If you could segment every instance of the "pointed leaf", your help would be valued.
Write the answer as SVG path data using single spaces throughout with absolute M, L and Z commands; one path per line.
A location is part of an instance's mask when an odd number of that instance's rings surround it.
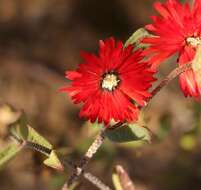
M 22 114 L 20 118 L 15 123 L 10 126 L 10 131 L 13 136 L 20 142 L 22 143 L 25 142 L 26 146 L 27 147 L 37 151 L 47 156 L 48 157 L 44 162 L 44 164 L 48 166 L 56 169 L 63 170 L 63 166 L 60 161 L 56 153 L 53 149 L 53 146 L 41 135 L 33 128 L 27 124 L 26 118 L 24 114 Z M 49 149 L 50 153 L 46 151 L 43 150 Z
M 141 141 L 150 142 L 151 138 L 151 136 L 149 132 L 146 128 L 140 126 L 136 123 L 132 124 L 123 125 L 123 126 L 118 128 L 114 130 L 107 130 L 106 132 L 106 136 L 107 136 L 109 140 L 120 143 L 135 141 Z
M 30 126 L 27 123 L 25 115 L 23 114 L 15 123 L 11 125 L 10 130 L 11 134 L 16 138 L 21 141 L 28 141 L 39 144 L 47 148 L 52 149 L 52 145 L 42 136 L 34 129 Z
M 21 140 L 22 141 L 27 139 L 28 133 L 27 123 L 26 119 L 25 114 L 22 113 L 18 120 L 10 125 L 10 131 L 13 136 L 19 140 Z
M 129 45 L 134 45 L 136 47 L 137 45 L 137 48 L 144 48 L 148 46 L 145 44 L 140 43 L 140 42 L 144 37 L 151 36 L 147 30 L 143 28 L 141 28 L 137 30 L 130 36 L 130 38 L 126 41 L 125 46 L 126 47 Z
M 5 164 L 9 161 L 16 156 L 16 155 L 22 148 L 22 146 L 12 143 L 13 144 L 10 144 L 2 150 L 0 150 L 0 168 L 4 167 Z
M 27 140 L 26 138 L 26 140 L 31 142 L 36 143 L 50 149 L 54 148 L 53 147 L 44 137 L 37 132 L 36 131 L 35 129 L 30 126 L 27 126 L 28 130 Z
M 46 165 L 55 169 L 63 171 L 64 169 L 64 167 L 58 157 L 55 151 L 53 149 L 50 154 L 48 159 L 46 159 L 43 163 Z

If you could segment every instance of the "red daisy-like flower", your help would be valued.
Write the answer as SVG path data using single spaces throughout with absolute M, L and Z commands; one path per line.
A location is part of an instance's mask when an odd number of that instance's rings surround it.
M 61 91 L 68 93 L 75 103 L 83 103 L 83 107 L 80 112 L 80 116 L 88 119 L 92 122 L 98 121 L 99 123 L 103 122 L 107 125 L 112 118 L 115 121 L 134 121 L 138 119 L 139 110 L 133 102 L 134 101 L 143 106 L 147 98 L 151 96 L 147 90 L 151 87 L 152 82 L 156 79 L 153 78 L 153 72 L 149 71 L 149 67 L 147 63 L 141 61 L 143 57 L 140 50 L 133 52 L 133 47 L 131 46 L 124 48 L 123 43 L 119 41 L 116 44 L 113 38 L 110 38 L 105 41 L 100 41 L 100 48 L 98 56 L 87 53 L 81 53 L 84 61 L 78 68 L 76 71 L 66 71 L 66 78 L 72 80 L 72 84 L 70 86 L 62 88 Z
M 198 45 L 201 45 L 201 0 L 195 0 L 192 10 L 190 7 L 189 3 L 182 4 L 175 0 L 168 0 L 164 3 L 156 2 L 154 5 L 155 9 L 161 14 L 158 16 L 152 16 L 153 24 L 147 25 L 146 28 L 156 36 L 145 38 L 142 43 L 146 43 L 151 44 L 149 48 L 144 51 L 146 55 L 150 56 L 149 62 L 152 64 L 152 68 L 155 70 L 160 63 L 169 57 L 177 53 L 178 53 L 178 61 L 179 65 L 185 64 L 192 61 L 194 57 Z M 192 69 L 185 72 L 186 73 L 181 74 L 179 80 L 181 88 L 185 96 L 192 96 L 196 98 L 196 99 L 200 97 L 201 93 L 201 84 L 196 80 L 196 76 Z

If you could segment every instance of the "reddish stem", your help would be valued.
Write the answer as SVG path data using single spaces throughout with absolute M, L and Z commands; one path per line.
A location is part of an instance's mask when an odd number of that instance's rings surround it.
M 185 64 L 181 66 L 176 68 L 171 72 L 170 73 L 167 77 L 163 79 L 157 87 L 153 89 L 151 93 L 152 95 L 147 102 L 147 103 L 164 87 L 169 84 L 169 82 L 176 78 L 178 76 L 186 71 L 191 69 L 192 68 L 192 64 L 190 63 L 186 63 L 188 64 Z

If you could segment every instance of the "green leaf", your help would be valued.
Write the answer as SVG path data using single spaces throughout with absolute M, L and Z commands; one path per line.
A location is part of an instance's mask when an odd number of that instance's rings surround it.
M 140 126 L 136 123 L 132 124 L 127 124 L 114 130 L 108 130 L 106 131 L 106 135 L 108 138 L 110 140 L 114 142 L 122 143 L 134 141 L 141 141 L 150 142 L 151 138 L 151 136 L 149 132 L 146 128 Z
M 11 133 L 14 137 L 23 142 L 24 141 L 29 141 L 35 143 L 36 143 L 47 148 L 52 149 L 52 145 L 42 136 L 33 128 L 27 124 L 26 118 L 24 114 L 19 118 L 19 120 L 15 122 L 15 123 L 11 125 L 10 130 Z
M 63 170 L 63 166 L 60 161 L 56 153 L 53 149 L 53 147 L 43 136 L 38 133 L 35 129 L 28 125 L 24 114 L 18 119 L 19 120 L 10 126 L 10 131 L 13 136 L 20 142 L 22 143 L 24 142 L 28 144 L 29 145 L 25 147 L 27 147 L 37 151 L 47 156 L 48 157 L 44 162 L 44 164 L 48 166 L 59 170 Z M 50 154 L 44 151 L 46 148 L 50 150 L 51 152 Z
M 16 156 L 16 155 L 22 148 L 22 146 L 12 143 L 12 144 L 7 145 L 7 147 L 6 147 L 2 150 L 0 152 L 0 168 L 4 167 L 6 163 Z
M 27 126 L 28 130 L 28 134 L 26 139 L 25 140 L 35 143 L 36 143 L 45 147 L 49 149 L 52 149 L 53 147 L 44 137 L 37 132 L 36 131 L 35 129 L 30 126 Z
M 13 136 L 19 140 L 22 141 L 27 139 L 28 133 L 27 123 L 26 119 L 25 114 L 22 113 L 18 120 L 10 125 L 10 131 Z
M 58 170 L 63 171 L 64 169 L 64 167 L 58 157 L 55 151 L 53 149 L 50 154 L 48 159 L 46 159 L 43 163 L 48 166 Z
M 145 44 L 140 43 L 141 40 L 145 37 L 151 36 L 151 34 L 149 34 L 147 30 L 143 28 L 141 28 L 137 30 L 130 36 L 130 38 L 126 41 L 125 46 L 126 47 L 129 45 L 133 45 L 138 47 L 136 48 L 145 48 L 148 46 Z

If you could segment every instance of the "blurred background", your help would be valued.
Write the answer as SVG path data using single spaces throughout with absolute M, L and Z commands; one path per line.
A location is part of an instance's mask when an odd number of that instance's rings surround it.
M 68 155 L 76 161 L 84 154 L 94 137 L 96 130 L 83 120 L 78 118 L 79 106 L 75 106 L 65 94 L 58 93 L 58 88 L 67 84 L 64 75 L 65 70 L 75 69 L 81 60 L 79 54 L 80 50 L 96 52 L 98 47 L 98 40 L 113 36 L 124 41 L 137 29 L 150 22 L 149 16 L 155 13 L 152 7 L 153 0 L 23 0 L 0 0 L 0 106 L 0 143 L 0 148 L 4 147 L 8 141 L 8 133 L 3 110 L 3 104 L 8 103 L 18 109 L 22 109 L 26 112 L 30 124 L 42 134 L 64 154 Z M 152 144 L 144 145 L 129 143 L 122 145 L 112 143 L 107 141 L 89 165 L 89 171 L 96 175 L 107 184 L 113 186 L 111 177 L 115 164 L 121 164 L 126 168 L 135 183 L 137 190 L 178 190 L 201 189 L 201 103 L 190 98 L 186 99 L 180 91 L 177 79 L 159 93 L 144 112 L 146 124 L 157 136 Z M 42 164 L 44 157 L 31 151 L 26 151 L 21 153 L 4 168 L 0 170 L 0 190 L 59 190 L 64 182 L 68 174 L 61 173 L 47 167 Z M 167 63 L 161 66 L 159 78 L 165 77 L 176 65 Z M 83 179 L 77 189 L 85 190 L 96 190 L 90 183 Z

